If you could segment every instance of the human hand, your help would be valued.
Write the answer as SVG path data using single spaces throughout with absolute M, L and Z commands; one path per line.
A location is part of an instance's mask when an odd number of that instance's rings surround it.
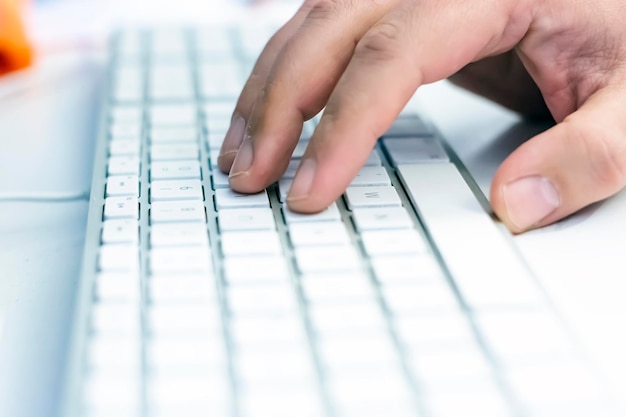
M 626 4 L 621 0 L 590 2 L 579 0 L 309 0 L 270 41 L 258 61 L 240 97 L 218 161 L 221 169 L 230 173 L 230 187 L 242 192 L 257 192 L 277 180 L 284 172 L 304 122 L 325 107 L 325 112 L 305 154 L 288 197 L 288 204 L 294 211 L 313 212 L 323 210 L 344 191 L 367 158 L 378 137 L 386 131 L 418 87 L 454 75 L 470 63 L 512 51 L 513 74 L 524 68 L 536 83 L 557 125 L 520 146 L 500 167 L 492 183 L 491 200 L 494 211 L 514 233 L 553 223 L 587 205 L 616 193 L 626 185 L 626 118 L 622 117 L 626 101 Z M 538 97 L 536 89 L 526 98 Z M 507 100 L 516 108 L 517 100 Z

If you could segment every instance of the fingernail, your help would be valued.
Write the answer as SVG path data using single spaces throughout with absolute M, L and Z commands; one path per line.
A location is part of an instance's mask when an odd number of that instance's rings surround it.
M 287 198 L 287 201 L 295 201 L 307 198 L 310 192 L 315 177 L 316 163 L 313 158 L 307 158 L 302 161 L 299 167 L 295 178 Z
M 544 177 L 536 176 L 530 176 L 515 181 L 504 186 L 503 190 L 503 194 L 505 205 L 509 219 L 515 226 L 522 230 L 525 230 L 537 225 L 544 219 L 554 212 L 559 207 L 561 203 L 559 194 L 556 188 L 550 180 Z
M 246 138 L 242 143 L 235 158 L 233 165 L 230 172 L 229 178 L 233 178 L 242 174 L 243 174 L 249 170 L 253 162 L 254 157 L 254 153 L 253 146 L 251 138 Z
M 227 132 L 225 136 L 221 150 L 220 156 L 237 151 L 241 145 L 244 135 L 246 124 L 245 120 L 239 114 L 235 114 Z

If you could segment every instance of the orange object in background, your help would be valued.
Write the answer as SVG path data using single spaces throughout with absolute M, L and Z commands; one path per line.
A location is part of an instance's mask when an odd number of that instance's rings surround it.
M 20 0 L 0 0 L 0 75 L 26 67 L 32 62 L 32 51 L 27 39 L 22 19 L 20 14 L 22 5 Z

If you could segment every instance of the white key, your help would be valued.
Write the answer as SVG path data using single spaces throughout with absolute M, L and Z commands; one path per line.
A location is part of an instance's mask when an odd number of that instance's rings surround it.
M 301 351 L 290 351 L 284 352 L 278 351 L 248 353 L 240 355 L 237 360 L 237 367 L 245 386 L 245 384 L 253 381 L 258 381 L 300 379 L 314 378 L 315 372 L 312 362 L 305 350 Z
M 182 143 L 189 142 L 196 143 L 198 140 L 198 134 L 195 127 L 173 127 L 169 126 L 165 127 L 159 126 L 157 127 L 153 126 L 150 131 L 150 139 L 151 143 Z
M 336 372 L 349 371 L 353 371 L 361 369 L 366 369 L 371 366 L 381 365 L 391 368 L 398 365 L 398 355 L 389 337 L 379 339 L 365 338 L 331 338 L 328 340 L 322 340 L 319 344 L 319 350 L 322 361 L 331 369 Z
M 116 106 L 111 109 L 110 119 L 114 124 L 127 123 L 140 125 L 143 114 L 142 108 L 139 106 Z
M 423 164 L 421 165 L 401 165 L 399 169 L 403 182 L 420 212 L 427 229 L 432 237 L 466 301 L 475 309 L 488 308 L 497 305 L 524 305 L 541 303 L 538 293 L 533 290 L 534 283 L 526 268 L 503 234 L 479 203 L 454 165 L 450 164 Z M 506 288 L 510 286 L 519 289 L 520 293 L 513 293 Z
M 257 230 L 276 230 L 276 225 L 272 211 L 270 208 L 250 208 L 248 209 L 224 209 L 219 211 L 218 216 L 218 221 L 221 232 L 232 231 Z
M 151 249 L 150 254 L 150 269 L 152 273 L 156 275 L 161 274 L 195 272 L 209 272 L 212 270 L 211 253 L 209 247 L 159 247 Z
M 150 171 L 151 179 L 152 181 L 159 180 L 190 179 L 201 179 L 200 165 L 197 160 L 192 160 L 186 161 L 153 162 L 151 166 Z
M 97 275 L 95 283 L 95 293 L 99 301 L 126 301 L 135 302 L 140 300 L 140 283 L 136 274 L 116 273 L 105 272 Z
M 349 187 L 346 192 L 347 203 L 351 210 L 358 208 L 369 207 L 400 207 L 402 204 L 397 192 L 393 186 L 386 186 L 384 187 Z
M 130 143 L 137 143 L 137 144 L 141 142 L 141 136 L 142 128 L 140 123 L 130 123 L 126 122 L 124 123 L 115 123 L 110 127 L 109 132 L 113 142 L 120 141 L 126 141 Z
M 298 345 L 306 342 L 306 334 L 301 320 L 289 313 L 283 315 L 247 316 L 233 318 L 230 323 L 232 331 L 232 337 L 235 344 L 241 346 L 272 346 L 281 347 Z
M 158 105 L 153 105 L 149 110 L 149 114 L 151 125 L 155 126 L 172 125 L 193 125 L 196 123 L 197 113 L 196 106 L 189 104 L 162 104 Z
M 226 133 L 230 125 L 230 117 L 207 117 L 205 121 L 205 126 L 207 131 L 211 133 L 220 133 L 223 135 Z
M 248 284 L 257 284 L 260 282 L 283 282 L 289 278 L 289 272 L 284 258 L 273 256 L 264 256 L 260 257 L 228 257 L 224 259 L 224 274 L 229 285 Z
M 310 310 L 311 320 L 316 330 L 324 337 L 328 337 L 342 335 L 342 337 L 351 332 L 359 333 L 365 331 L 385 331 L 385 323 L 383 315 L 380 308 L 375 300 L 366 302 L 352 303 L 348 304 L 344 303 L 331 304 L 327 303 L 320 303 L 316 305 L 312 305 Z
M 180 275 L 172 274 L 152 276 L 149 281 L 148 291 L 151 302 L 156 304 L 163 303 L 192 303 L 196 302 L 203 303 L 208 303 L 216 299 L 216 285 L 211 273 L 205 273 L 203 274 L 184 274 Z
M 385 168 L 381 166 L 364 166 L 359 172 L 355 178 L 351 182 L 350 186 L 391 186 L 391 181 L 387 172 Z
M 91 327 L 96 335 L 101 335 L 108 334 L 114 337 L 127 336 L 136 338 L 139 333 L 141 324 L 141 313 L 139 305 L 135 303 L 122 303 L 118 302 L 104 303 L 95 303 L 91 312 Z M 139 284 L 139 273 L 131 275 L 128 275 L 131 280 Z
M 150 157 L 152 161 L 161 161 L 184 160 L 197 160 L 199 152 L 198 144 L 187 143 L 182 144 L 153 144 L 150 148 Z
M 293 223 L 289 225 L 289 234 L 293 245 L 297 247 L 304 246 L 344 245 L 350 245 L 350 237 L 344 224 L 340 222 L 323 222 L 319 223 Z
M 293 183 L 293 179 L 282 179 L 278 181 L 279 199 L 282 203 L 286 203 L 288 193 Z
M 292 155 L 292 159 L 301 159 L 304 155 L 305 152 L 308 145 L 308 142 L 304 141 L 300 141 L 296 146 Z
M 243 194 L 235 192 L 230 189 L 217 189 L 215 193 L 216 206 L 218 210 L 236 208 L 269 207 L 269 200 L 266 191 L 256 194 Z
M 109 197 L 105 199 L 104 214 L 105 220 L 114 219 L 138 219 L 139 215 L 139 203 L 137 197 Z
M 211 174 L 212 178 L 213 189 L 215 190 L 221 188 L 229 188 L 229 177 L 216 167 L 216 168 L 212 170 Z
M 99 270 L 106 272 L 110 271 L 115 272 L 131 272 L 139 270 L 139 256 L 138 249 L 135 245 L 121 244 L 108 244 L 100 247 L 99 254 Z
M 371 402 L 377 402 L 384 401 L 389 410 L 399 403 L 404 403 L 411 396 L 404 378 L 399 370 L 391 369 L 384 373 L 367 376 L 355 375 L 344 377 L 330 378 L 329 385 L 332 395 L 338 402 L 340 406 L 351 408 L 352 405 L 359 404 L 363 405 Z M 373 414 L 376 415 L 385 415 L 385 411 L 381 414 Z M 379 413 L 384 410 L 377 410 Z M 363 412 L 368 407 L 364 407 Z
M 200 180 L 193 179 L 191 180 L 181 180 L 153 181 L 151 184 L 150 193 L 151 201 L 186 200 L 203 200 L 204 197 L 202 185 Z
M 310 382 L 314 378 L 308 378 L 307 381 L 298 380 L 297 386 L 288 380 L 278 381 L 270 384 L 266 381 L 257 381 L 253 388 L 245 389 L 241 395 L 241 415 L 252 417 L 290 417 L 294 416 L 303 417 L 322 417 L 327 415 L 323 409 L 323 401 L 316 395 L 316 388 L 314 384 Z M 248 380 L 248 387 L 251 385 Z
M 211 166 L 214 170 L 219 169 L 218 165 L 218 161 L 221 154 L 220 149 L 210 149 L 209 152 L 209 159 Z
M 416 114 L 401 114 L 383 136 L 384 137 L 401 137 L 405 138 L 427 136 L 431 136 L 432 132 Z
M 464 392 L 456 392 L 450 393 L 446 392 L 429 396 L 426 400 L 433 411 L 434 415 L 442 417 L 455 417 L 459 416 L 468 417 L 513 417 L 515 414 L 507 403 L 502 397 L 501 393 L 493 383 L 475 383 L 476 378 L 473 378 L 464 384 L 466 388 Z M 571 415 L 558 413 L 549 415 Z
M 391 311 L 400 315 L 413 312 L 423 313 L 434 312 L 452 312 L 456 311 L 460 308 L 457 300 L 446 282 L 442 280 L 438 283 L 420 285 L 419 284 L 400 286 L 382 287 L 383 295 Z
M 356 249 L 351 246 L 334 246 L 330 247 L 299 247 L 295 249 L 295 254 L 296 262 L 300 271 L 305 274 L 307 273 L 330 272 L 358 271 L 362 269 L 362 264 Z
M 283 210 L 285 217 L 285 219 L 288 224 L 301 223 L 331 222 L 341 221 L 341 215 L 339 211 L 338 207 L 336 203 L 332 203 L 327 209 L 319 213 L 313 214 L 307 214 L 295 213 L 290 210 L 285 206 Z
M 224 140 L 225 134 L 222 132 L 215 132 L 209 131 L 207 135 L 207 139 L 209 147 L 209 149 L 214 150 L 220 150 Z
M 209 247 L 208 232 L 205 225 L 201 223 L 163 223 L 152 225 L 150 232 L 150 242 L 152 247 L 175 246 L 200 246 Z
M 239 232 L 226 232 L 221 235 L 221 240 L 222 250 L 225 256 L 260 255 L 280 255 L 282 252 L 282 246 L 278 234 L 273 231 L 243 231 Z
M 409 350 L 415 350 L 417 355 L 421 352 L 438 351 L 443 348 L 472 342 L 474 338 L 473 332 L 467 319 L 460 311 L 434 315 L 414 314 L 396 314 L 396 329 L 400 338 Z
M 196 336 L 202 334 L 213 336 L 219 334 L 221 327 L 221 321 L 219 309 L 215 306 L 188 304 L 162 304 L 158 305 L 151 305 L 148 310 L 148 324 L 150 331 L 154 333 L 157 337 L 161 336 L 164 337 L 170 335 L 174 336 L 189 331 L 194 331 Z
M 103 223 L 102 232 L 102 243 L 137 243 L 139 239 L 139 225 L 137 220 L 108 220 Z
M 150 218 L 152 223 L 175 222 L 206 222 L 205 208 L 202 201 L 163 201 L 151 203 Z
M 114 139 L 109 144 L 109 156 L 139 156 L 141 149 L 141 142 L 137 140 Z
M 200 406 L 204 406 L 210 415 L 214 412 L 218 415 L 224 415 L 229 392 L 228 384 L 225 384 L 222 375 L 209 375 L 205 377 L 191 378 L 153 378 L 148 381 L 147 391 L 149 404 L 154 408 L 158 409 L 162 407 L 174 407 L 179 412 L 187 407 Z
M 301 278 L 301 284 L 306 298 L 313 304 L 328 302 L 344 302 L 357 300 L 373 300 L 375 296 L 374 287 L 368 275 L 363 272 L 354 272 L 352 273 L 313 275 L 306 275 Z
M 420 137 L 418 138 L 383 139 L 383 143 L 395 166 L 403 164 L 424 163 L 448 163 L 449 159 L 445 151 L 439 141 L 433 137 Z
M 386 230 L 366 231 L 361 234 L 361 238 L 366 252 L 371 256 L 397 255 L 404 254 L 421 254 L 428 253 L 429 248 L 424 238 L 414 229 L 403 229 L 399 230 Z
M 107 178 L 106 193 L 106 197 L 123 196 L 130 196 L 139 197 L 139 180 L 137 176 L 131 175 L 129 176 L 111 176 Z
M 138 157 L 133 157 L 122 156 L 118 157 L 110 157 L 108 163 L 107 171 L 109 175 L 139 175 L 140 171 L 140 161 Z
M 405 208 L 397 207 L 383 207 L 379 208 L 369 208 L 353 209 L 353 216 L 357 229 L 361 231 L 371 230 L 392 229 L 404 229 L 413 227 L 413 222 L 410 217 Z
M 147 346 L 147 356 L 148 366 L 152 368 L 164 368 L 189 365 L 201 367 L 208 365 L 216 369 L 220 369 L 220 364 L 225 361 L 225 355 L 223 341 L 205 337 L 171 338 L 164 337 L 162 338 L 157 337 L 151 339 Z
M 122 378 L 91 378 L 87 377 L 85 383 L 85 403 L 97 410 L 108 409 L 113 409 L 116 413 L 122 410 L 128 411 L 128 416 L 137 415 L 141 413 L 141 390 L 139 380 L 130 380 Z
M 248 314 L 253 315 L 268 312 L 287 312 L 291 311 L 296 313 L 297 309 L 297 304 L 296 295 L 294 291 L 287 282 L 283 285 L 277 285 L 263 286 L 259 285 L 241 286 L 231 286 L 227 291 L 227 299 L 231 312 L 236 316 L 241 314 L 246 315 Z
M 364 162 L 364 166 L 381 166 L 382 162 L 380 157 L 377 151 L 373 151 L 369 156 L 365 163 Z
M 378 280 L 385 285 L 389 286 L 398 284 L 403 285 L 408 282 L 415 283 L 421 283 L 438 282 L 443 279 L 443 274 L 440 266 L 432 255 L 424 255 L 420 256 L 410 255 L 402 255 L 398 256 L 376 257 L 371 260 L 373 269 Z
M 217 101 L 215 102 L 210 102 L 204 105 L 204 114 L 206 118 L 218 118 L 225 119 L 230 121 L 233 111 L 236 105 L 236 101 L 228 102 L 230 101 Z

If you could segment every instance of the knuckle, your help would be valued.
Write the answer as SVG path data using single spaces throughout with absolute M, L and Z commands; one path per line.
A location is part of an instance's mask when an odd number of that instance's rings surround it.
M 574 137 L 577 141 L 583 153 L 587 158 L 591 176 L 595 184 L 602 188 L 613 190 L 620 190 L 626 183 L 626 140 L 617 130 L 602 126 L 598 124 L 590 125 L 588 123 L 583 126 L 578 125 Z
M 386 61 L 397 57 L 401 55 L 400 45 L 401 32 L 400 28 L 397 24 L 390 22 L 386 22 L 377 25 L 364 35 L 357 45 L 354 55 L 355 59 L 367 61 Z
M 307 16 L 307 20 L 311 21 L 320 20 L 326 20 L 335 16 L 340 9 L 346 6 L 349 1 L 343 0 L 306 0 L 303 6 L 304 9 L 308 11 Z

